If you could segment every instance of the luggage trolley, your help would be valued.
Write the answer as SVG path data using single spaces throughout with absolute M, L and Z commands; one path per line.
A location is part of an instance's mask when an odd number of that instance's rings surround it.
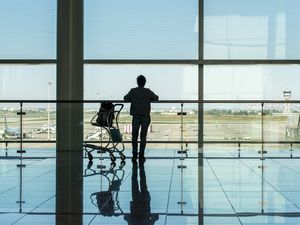
M 85 152 L 91 162 L 93 158 L 92 152 L 96 149 L 97 153 L 104 153 L 108 152 L 110 156 L 111 161 L 114 162 L 116 158 L 113 153 L 118 153 L 122 161 L 127 157 L 123 153 L 125 148 L 120 131 L 118 123 L 118 120 L 120 113 L 124 106 L 123 104 L 114 104 L 110 102 L 103 102 L 97 114 L 93 116 L 90 122 L 90 125 L 102 128 L 107 132 L 108 136 L 108 140 L 106 144 L 98 146 L 93 144 L 85 144 L 83 145 Z M 102 139 L 102 133 L 101 131 L 101 141 Z
M 110 217 L 113 216 L 118 216 L 120 213 L 123 214 L 123 211 L 120 206 L 118 198 L 118 194 L 120 190 L 120 187 L 124 178 L 125 172 L 123 168 L 125 165 L 125 161 L 121 161 L 119 168 L 115 169 L 115 165 L 111 164 L 110 168 L 107 170 L 102 169 L 98 172 L 91 168 L 93 163 L 94 162 L 90 161 L 84 173 L 84 177 L 88 177 L 96 175 L 100 175 L 102 178 L 106 178 L 108 185 L 108 190 L 101 190 L 101 191 L 90 194 L 90 199 L 92 204 L 98 208 L 101 215 Z

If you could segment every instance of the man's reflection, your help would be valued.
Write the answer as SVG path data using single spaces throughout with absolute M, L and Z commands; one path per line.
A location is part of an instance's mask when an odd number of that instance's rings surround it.
M 151 209 L 150 205 L 151 197 L 149 192 L 147 188 L 146 177 L 143 163 L 140 162 L 139 166 L 140 184 L 140 191 L 139 188 L 137 173 L 138 169 L 137 162 L 133 162 L 132 173 L 132 200 L 130 203 L 130 214 L 128 214 L 124 215 L 124 219 L 127 221 L 129 225 L 152 225 L 158 220 L 159 216 L 158 214 L 151 214 Z

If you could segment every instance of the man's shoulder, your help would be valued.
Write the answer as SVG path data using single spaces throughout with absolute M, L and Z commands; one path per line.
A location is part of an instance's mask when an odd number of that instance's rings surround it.
M 148 88 L 142 87 L 144 88 L 138 87 L 134 87 L 136 88 L 131 88 L 131 93 L 139 94 L 143 94 L 150 95 L 154 92 L 152 91 Z
M 136 92 L 134 91 L 139 92 L 148 92 L 151 90 L 148 88 L 142 87 L 144 88 L 140 87 L 134 87 L 136 88 L 131 88 L 131 92 L 132 91 Z

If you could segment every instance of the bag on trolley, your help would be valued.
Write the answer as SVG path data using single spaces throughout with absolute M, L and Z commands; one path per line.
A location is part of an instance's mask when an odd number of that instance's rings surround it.
M 115 114 L 111 112 L 114 110 L 114 106 L 112 102 L 103 102 L 97 114 L 98 116 L 96 120 L 97 125 L 101 127 L 111 127 L 113 123 L 114 115 Z

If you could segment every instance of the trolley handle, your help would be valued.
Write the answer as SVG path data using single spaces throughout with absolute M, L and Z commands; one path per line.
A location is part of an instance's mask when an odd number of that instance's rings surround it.
M 118 113 L 116 112 L 121 112 L 124 106 L 124 104 L 119 103 L 115 104 L 114 103 L 114 108 L 117 107 L 115 106 L 119 107 L 121 107 L 117 110 L 114 109 L 114 113 L 115 112 Z
M 96 116 L 98 116 L 99 112 L 96 112 L 98 113 L 94 115 L 90 121 L 90 125 L 91 124 L 95 123 L 93 122 Z
M 118 121 L 120 113 L 122 110 L 124 106 L 124 104 L 118 103 L 116 104 L 114 104 L 114 108 L 113 111 L 114 109 L 113 113 L 115 114 L 115 122 L 118 129 L 119 129 L 119 125 Z M 116 111 L 116 107 L 119 107 L 118 111 L 117 109 Z

